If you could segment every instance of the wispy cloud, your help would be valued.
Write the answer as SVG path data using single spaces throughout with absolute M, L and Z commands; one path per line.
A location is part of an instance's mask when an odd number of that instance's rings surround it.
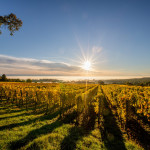
M 0 55 L 0 73 L 11 73 L 15 74 L 15 70 L 17 74 L 31 74 L 37 72 L 35 73 L 42 74 L 53 74 L 58 73 L 63 75 L 64 73 L 67 74 L 72 74 L 69 72 L 76 72 L 80 69 L 81 69 L 80 67 L 71 65 L 63 62 L 55 62 L 47 60 L 41 60 L 29 58 L 20 58 L 9 56 L 4 55 Z M 13 71 L 13 72 L 10 71 L 14 70 Z
M 75 76 L 87 76 L 87 74 L 85 70 L 84 70 L 79 66 L 73 65 L 63 62 L 56 62 L 48 60 L 41 60 L 30 58 L 21 58 L 10 56 L 4 55 L 0 55 L 0 74 L 6 73 L 5 74 L 24 75 L 65 75 L 70 76 L 68 75 Z M 88 76 L 101 76 L 118 75 L 127 75 L 128 73 L 123 71 L 117 70 L 101 70 L 95 69 L 97 70 L 90 71 L 88 72 Z M 98 49 L 96 46 L 95 48 L 93 48 L 95 52 L 100 52 L 101 50 L 101 48 Z

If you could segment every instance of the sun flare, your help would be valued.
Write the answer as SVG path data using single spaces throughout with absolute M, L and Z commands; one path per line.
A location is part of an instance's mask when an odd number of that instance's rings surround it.
M 91 62 L 89 61 L 85 61 L 83 64 L 82 68 L 85 70 L 87 70 L 87 71 L 91 69 Z

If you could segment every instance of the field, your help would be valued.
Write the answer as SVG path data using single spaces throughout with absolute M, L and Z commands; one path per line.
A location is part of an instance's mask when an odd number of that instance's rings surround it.
M 17 83 L 1 82 L 0 85 L 0 150 L 15 150 L 19 149 L 26 150 L 32 150 L 30 149 L 41 150 L 53 149 L 60 150 L 73 150 L 77 149 L 84 150 L 88 149 L 95 150 L 103 149 L 104 150 L 143 150 L 141 149 L 149 150 L 150 148 L 150 103 L 150 88 L 146 87 L 121 85 L 108 85 L 88 84 L 87 86 L 84 84 L 74 84 L 40 83 Z

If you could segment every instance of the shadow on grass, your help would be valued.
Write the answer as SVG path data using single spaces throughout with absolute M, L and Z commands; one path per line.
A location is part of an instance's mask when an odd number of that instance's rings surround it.
M 52 113 L 48 113 L 36 118 L 32 119 L 31 119 L 28 121 L 16 123 L 8 124 L 9 125 L 0 126 L 0 131 L 7 129 L 10 129 L 21 126 L 28 125 L 37 121 L 38 120 L 39 121 L 50 120 L 54 118 L 60 114 L 60 110 L 55 111 L 57 112 Z M 30 113 L 22 113 L 24 114 L 20 114 L 15 116 L 10 117 L 12 116 L 1 118 L 0 119 L 4 119 L 9 118 L 17 117 L 25 115 L 30 115 Z M 70 106 L 68 107 L 67 107 L 63 110 L 66 111 L 72 108 L 74 106 Z M 31 114 L 34 114 L 32 111 Z M 21 111 L 20 109 L 19 111 Z M 36 112 L 35 114 L 37 114 Z
M 136 121 L 138 120 L 133 119 L 131 120 L 129 120 L 127 124 L 127 129 L 129 138 L 133 139 L 134 140 L 139 144 L 146 150 L 149 150 L 150 148 L 150 134 L 141 127 L 141 125 Z
M 74 126 L 76 127 L 71 128 L 69 131 L 69 135 L 63 139 L 62 143 L 61 144 L 61 150 L 72 150 L 76 149 L 76 142 L 80 139 L 85 135 L 82 128 L 78 127 Z
M 17 141 L 12 142 L 10 146 L 10 148 L 11 150 L 15 150 L 19 149 L 27 144 L 31 141 L 40 136 L 40 135 L 44 135 L 49 133 L 51 132 L 56 128 L 60 126 L 61 126 L 61 124 L 59 120 L 56 120 L 54 123 L 45 125 L 38 129 L 33 130 L 26 136 L 24 138 Z
M 40 120 L 38 121 L 51 120 L 53 118 L 55 118 L 59 113 L 59 111 L 56 112 L 50 115 L 43 115 L 41 116 L 28 121 L 17 123 L 15 123 L 3 126 L 0 127 L 0 131 L 7 129 L 10 129 L 21 126 L 28 125 L 35 122 L 35 121 Z
M 65 137 L 61 144 L 61 150 L 75 150 L 76 148 L 76 142 L 80 139 L 81 139 L 85 136 L 86 136 L 93 130 L 95 125 L 96 115 L 94 111 L 94 107 L 90 106 L 92 107 L 89 107 L 90 111 L 89 109 L 88 114 L 84 116 L 86 118 L 84 119 L 83 120 L 83 121 L 80 127 L 74 126 L 76 127 L 71 128 L 69 131 L 69 135 Z
M 5 117 L 1 117 L 0 120 L 5 119 L 13 118 L 23 116 L 28 116 L 32 115 L 32 113 L 28 113 L 27 112 L 20 114 L 11 116 Z
M 5 107 L 4 107 L 0 105 L 0 110 L 5 110 L 9 108 Z
M 15 141 L 11 143 L 9 148 L 12 150 L 16 150 L 21 148 L 22 147 L 23 147 L 29 143 L 30 142 L 42 135 L 45 135 L 50 133 L 55 129 L 59 127 L 64 123 L 72 123 L 75 117 L 75 114 L 77 113 L 73 112 L 71 114 L 67 115 L 62 119 L 64 120 L 60 120 L 60 118 L 59 118 L 54 122 L 50 124 L 47 124 L 38 129 L 32 130 L 31 133 L 30 131 L 28 135 L 21 139 L 17 141 Z
M 117 124 L 116 120 L 112 112 L 106 99 L 102 99 L 104 100 L 104 104 L 105 112 L 103 115 L 104 122 L 103 123 L 104 128 L 100 131 L 101 133 L 102 139 L 104 143 L 106 148 L 109 150 L 126 150 L 126 149 L 123 138 L 122 133 L 120 130 L 120 129 Z
M 36 112 L 38 111 L 35 111 L 35 106 L 33 105 L 28 106 L 27 110 L 25 106 L 26 105 L 19 107 L 18 105 L 14 104 L 8 104 L 4 106 L 2 105 L 0 109 L 0 110 L 4 110 L 6 111 L 1 114 L 6 114 L 19 113 L 23 111 L 27 111 L 25 112 L 31 111 L 33 113 L 39 114 L 44 112 L 45 111 L 45 107 L 43 110 L 43 106 L 39 106 L 36 108 L 40 111 Z
M 27 112 L 26 109 L 23 108 L 19 108 L 15 106 L 15 108 L 13 108 L 10 106 L 10 107 L 7 107 L 7 106 L 2 106 L 2 107 L 0 107 L 0 110 L 1 110 L 0 115 L 8 115 L 8 114 L 13 116 L 8 116 L 8 117 L 2 117 L 0 119 L 6 119 L 6 118 L 10 118 L 16 115 L 17 116 L 24 114 L 26 113 L 27 114 Z M 21 114 L 16 115 L 15 113 L 21 113 Z M 24 111 L 25 111 L 25 112 Z M 23 113 L 24 112 L 24 113 Z
M 82 112 L 84 113 L 78 114 L 78 112 L 75 116 L 76 120 L 77 119 L 75 124 L 80 126 L 78 126 L 72 127 L 69 131 L 69 135 L 65 137 L 61 143 L 61 150 L 74 150 L 76 149 L 76 145 L 77 141 L 81 139 L 85 136 L 88 136 L 94 128 L 95 127 L 96 119 L 96 115 L 95 111 L 94 106 L 92 103 L 92 101 L 95 99 L 91 99 L 90 102 L 87 102 L 88 107 Z M 96 93 L 92 95 L 96 95 L 97 91 L 94 92 Z
M 14 108 L 10 110 L 7 111 L 9 112 L 6 112 L 6 114 L 17 113 L 24 111 L 26 111 L 26 109 L 25 108 L 21 108 L 15 107 L 19 110 L 13 110 L 16 108 Z M 32 110 L 33 109 L 29 109 L 28 111 Z

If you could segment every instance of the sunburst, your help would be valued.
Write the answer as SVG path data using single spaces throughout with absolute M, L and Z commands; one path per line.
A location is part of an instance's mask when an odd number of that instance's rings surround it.
M 82 67 L 83 69 L 88 71 L 91 70 L 91 66 L 92 68 L 91 63 L 91 62 L 87 60 L 88 61 L 84 61 Z

